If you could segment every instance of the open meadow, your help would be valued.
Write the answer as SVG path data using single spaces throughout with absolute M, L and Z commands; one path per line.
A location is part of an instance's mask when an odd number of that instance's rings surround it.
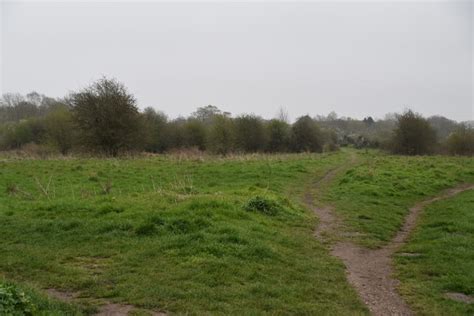
M 316 177 L 346 159 L 344 154 L 304 155 L 263 156 L 259 155 L 228 158 L 178 159 L 174 157 L 158 157 L 130 159 L 3 160 L 1 170 L 1 232 L 2 236 L 0 270 L 5 278 L 42 288 L 77 294 L 84 305 L 93 305 L 99 299 L 130 304 L 148 309 L 191 314 L 214 313 L 288 313 L 292 311 L 303 313 L 339 313 L 347 310 L 362 314 L 365 310 L 344 279 L 343 265 L 327 255 L 325 249 L 311 236 L 315 223 L 315 217 L 302 207 L 297 198 L 309 176 Z
M 329 249 L 334 240 L 349 240 L 358 245 L 375 249 L 387 243 L 401 227 L 411 205 L 460 183 L 474 183 L 474 159 L 435 156 L 408 158 L 388 155 L 373 151 L 343 150 L 328 154 L 247 155 L 222 158 L 208 156 L 179 157 L 171 155 L 113 159 L 91 159 L 79 158 L 40 160 L 3 157 L 0 161 L 0 254 L 0 269 L 4 290 L 10 285 L 25 292 L 36 313 L 63 315 L 93 314 L 110 308 L 137 314 L 346 314 L 361 315 L 369 312 L 346 278 L 343 261 L 332 255 Z M 423 253 L 422 257 L 397 257 L 397 274 L 401 280 L 401 292 L 418 311 L 429 303 L 420 290 L 430 293 L 430 299 L 446 301 L 434 307 L 439 314 L 445 312 L 462 314 L 472 312 L 468 304 L 449 300 L 443 292 L 461 292 L 468 297 L 474 293 L 471 285 L 473 249 L 467 245 L 472 238 L 472 193 L 465 193 L 452 204 L 449 199 L 429 207 L 413 237 L 404 247 L 403 252 Z M 341 229 L 324 240 L 314 237 L 319 217 L 304 200 L 310 193 L 314 205 L 330 205 L 341 222 Z M 462 273 L 457 277 L 445 262 L 454 256 Z M 331 171 L 334 176 L 318 184 Z M 433 243 L 428 240 L 439 237 L 442 241 Z M 414 273 L 420 280 L 409 277 Z
M 55 1 L 0 1 L 0 316 L 148 316 L 191 315 L 428 316 L 474 316 L 474 166 L 473 47 L 474 1 L 315 1 L 163 1 L 159 0 Z

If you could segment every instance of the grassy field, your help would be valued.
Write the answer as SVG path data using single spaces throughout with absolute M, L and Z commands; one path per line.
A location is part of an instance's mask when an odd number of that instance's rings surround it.
M 315 240 L 312 234 L 316 222 L 313 214 L 301 207 L 299 201 L 306 182 L 345 162 L 349 158 L 346 152 L 334 154 L 316 155 L 247 156 L 231 158 L 177 159 L 171 156 L 132 159 L 0 160 L 0 234 L 2 238 L 0 245 L 0 273 L 4 279 L 36 290 L 52 288 L 79 295 L 79 308 L 86 314 L 105 301 L 128 303 L 145 309 L 192 314 L 212 313 L 217 314 L 365 314 L 366 310 L 346 281 L 342 264 L 328 255 L 328 251 Z M 38 294 L 39 302 L 44 302 L 44 296 Z
M 470 158 L 436 156 L 414 157 L 385 155 L 379 152 L 370 151 L 357 156 L 358 163 L 337 177 L 331 187 L 326 190 L 327 194 L 324 199 L 328 203 L 334 204 L 336 213 L 341 215 L 347 230 L 358 233 L 356 240 L 367 247 L 377 247 L 390 240 L 401 227 L 408 210 L 415 202 L 462 182 L 474 182 L 474 159 Z
M 397 256 L 396 266 L 401 283 L 401 291 L 414 309 L 422 315 L 474 315 L 474 305 L 454 301 L 445 297 L 445 293 L 461 293 L 473 297 L 474 291 L 474 191 L 470 191 L 453 198 L 436 203 L 426 209 L 420 219 L 419 225 L 408 244 L 399 252 L 419 254 L 411 257 Z
M 367 310 L 347 282 L 342 263 L 329 255 L 328 249 L 314 238 L 315 216 L 301 204 L 304 191 L 328 171 L 343 166 L 330 185 L 317 193 L 319 202 L 332 204 L 343 221 L 345 230 L 358 233 L 355 241 L 370 247 L 377 247 L 388 241 L 400 227 L 409 207 L 418 201 L 461 182 L 474 182 L 474 160 L 470 158 L 446 157 L 411 157 L 391 156 L 375 151 L 345 150 L 337 153 L 318 155 L 254 155 L 223 158 L 162 156 L 121 159 L 73 159 L 37 160 L 0 158 L 0 254 L 0 284 L 12 282 L 27 294 L 43 315 L 91 314 L 104 302 L 132 304 L 145 313 L 151 310 L 182 314 L 367 314 Z M 421 257 L 397 258 L 397 264 L 402 282 L 402 290 L 416 310 L 427 314 L 442 313 L 472 314 L 472 307 L 441 298 L 445 291 L 472 293 L 474 259 L 466 247 L 473 242 L 472 192 L 437 204 L 428 209 L 413 240 L 403 251 L 423 253 Z M 53 289 L 76 295 L 75 304 L 69 305 L 47 298 L 46 289 Z M 451 257 L 457 257 L 456 265 L 449 265 Z

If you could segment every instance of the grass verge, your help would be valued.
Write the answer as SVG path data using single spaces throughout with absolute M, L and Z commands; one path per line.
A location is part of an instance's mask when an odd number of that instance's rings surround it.
M 474 315 L 474 305 L 455 301 L 446 297 L 446 293 L 459 293 L 474 298 L 474 191 L 471 190 L 453 198 L 435 203 L 424 210 L 417 228 L 409 242 L 400 250 L 396 260 L 396 269 L 401 282 L 400 290 L 412 307 L 419 313 L 425 315 Z M 413 256 L 400 256 L 405 253 L 411 253 Z
M 415 202 L 436 194 L 442 190 L 453 186 L 461 182 L 474 182 L 474 160 L 470 158 L 436 156 L 422 157 L 392 156 L 373 151 L 364 154 L 359 152 L 358 159 L 361 163 L 351 168 L 336 178 L 331 187 L 327 189 L 324 199 L 327 203 L 333 204 L 337 213 L 343 218 L 347 230 L 358 232 L 356 241 L 368 247 L 378 247 L 390 240 L 401 227 L 408 210 Z

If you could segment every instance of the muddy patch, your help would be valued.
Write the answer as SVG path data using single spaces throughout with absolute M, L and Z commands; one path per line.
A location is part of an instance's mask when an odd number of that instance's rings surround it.
M 105 302 L 98 298 L 98 302 L 102 302 L 95 315 L 100 316 L 126 316 L 131 312 L 140 311 L 152 316 L 165 316 L 168 314 L 164 312 L 160 312 L 138 308 L 133 305 L 127 304 L 122 304 L 114 303 L 106 301 Z M 45 290 L 48 296 L 67 303 L 79 303 L 80 293 L 76 292 L 70 292 L 62 291 L 52 288 L 50 288 Z
M 64 302 L 70 302 L 77 298 L 79 295 L 78 293 L 72 292 L 59 291 L 59 290 L 51 288 L 45 290 L 48 295 L 49 296 Z
M 74 257 L 63 263 L 65 264 L 86 272 L 87 274 L 92 275 L 98 275 L 103 273 L 103 272 L 110 263 L 112 258 L 104 257 L 94 257 L 81 256 L 77 257 Z
M 100 316 L 124 316 L 128 315 L 128 313 L 134 309 L 134 306 L 130 305 L 112 304 L 107 304 L 100 307 L 99 312 L 95 315 Z

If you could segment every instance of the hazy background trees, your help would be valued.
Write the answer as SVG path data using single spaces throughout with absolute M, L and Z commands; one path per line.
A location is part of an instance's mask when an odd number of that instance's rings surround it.
M 314 117 L 307 115 L 298 118 L 291 124 L 287 112 L 281 107 L 275 118 L 267 120 L 253 114 L 243 114 L 235 117 L 213 105 L 200 107 L 188 117 L 168 118 L 165 114 L 150 107 L 139 112 L 134 96 L 119 81 L 103 78 L 93 84 L 62 99 L 54 99 L 35 92 L 24 95 L 8 93 L 0 97 L 0 150 L 40 149 L 44 152 L 56 152 L 65 155 L 78 152 L 99 153 L 113 156 L 129 151 L 144 151 L 154 153 L 192 149 L 225 155 L 234 152 L 311 152 L 332 151 L 344 146 L 352 146 L 358 148 L 381 148 L 400 154 L 416 155 L 436 153 L 447 153 L 455 155 L 474 155 L 474 134 L 472 122 L 458 123 L 441 116 L 424 117 L 409 110 L 401 114 L 391 113 L 381 120 L 366 115 L 362 120 L 338 116 L 335 112 Z
M 62 106 L 47 115 L 44 120 L 45 134 L 45 141 L 53 146 L 58 149 L 61 154 L 66 155 L 70 151 L 77 141 L 77 135 L 75 127 L 73 121 L 73 117 L 72 113 L 67 106 Z

